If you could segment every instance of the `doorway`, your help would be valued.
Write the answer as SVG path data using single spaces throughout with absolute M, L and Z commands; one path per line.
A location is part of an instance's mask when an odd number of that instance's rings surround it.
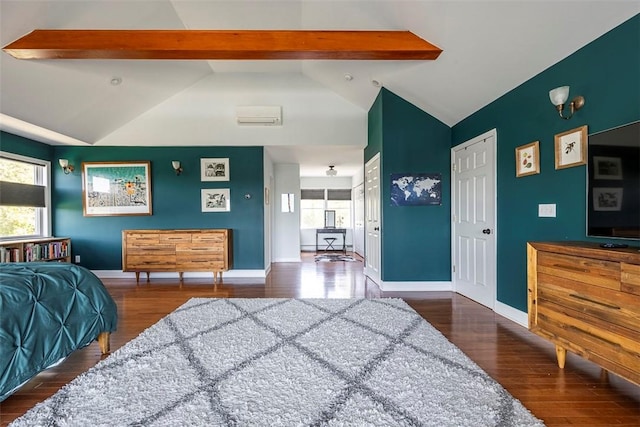
M 381 232 L 380 221 L 380 152 L 365 164 L 365 231 L 366 235 L 365 246 L 365 275 L 380 286 L 381 284 L 381 275 L 380 271 L 381 263 L 381 245 L 380 236 Z

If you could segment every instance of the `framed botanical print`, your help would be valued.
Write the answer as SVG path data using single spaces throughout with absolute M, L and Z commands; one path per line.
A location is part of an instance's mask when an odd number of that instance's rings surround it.
M 555 135 L 555 169 L 562 169 L 586 164 L 587 152 L 587 125 Z
M 539 140 L 531 143 L 515 148 L 516 162 L 516 177 L 521 177 L 540 173 L 539 143 Z

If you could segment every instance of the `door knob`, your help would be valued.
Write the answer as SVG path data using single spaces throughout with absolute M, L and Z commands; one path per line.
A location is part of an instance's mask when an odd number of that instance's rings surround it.
M 491 234 L 491 229 L 487 228 L 488 229 L 483 229 L 482 232 L 484 234 Z

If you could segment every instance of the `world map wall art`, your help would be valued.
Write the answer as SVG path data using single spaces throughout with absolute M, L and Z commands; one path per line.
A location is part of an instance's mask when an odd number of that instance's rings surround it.
M 391 175 L 391 206 L 398 206 L 440 205 L 442 201 L 441 194 L 441 173 L 395 173 Z

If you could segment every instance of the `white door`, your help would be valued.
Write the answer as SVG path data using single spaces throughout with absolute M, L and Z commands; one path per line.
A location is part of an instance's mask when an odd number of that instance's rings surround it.
M 495 157 L 496 133 L 495 129 L 452 149 L 453 168 L 452 173 L 452 212 L 453 228 L 452 232 L 453 290 L 493 309 L 496 297 L 496 218 Z
M 366 234 L 365 245 L 365 267 L 364 274 L 380 286 L 381 247 L 380 240 L 380 156 L 378 152 L 365 166 L 365 230 Z
M 363 257 L 364 259 L 365 250 L 364 246 L 365 238 L 365 185 L 362 183 L 353 189 L 354 199 L 354 252 Z

